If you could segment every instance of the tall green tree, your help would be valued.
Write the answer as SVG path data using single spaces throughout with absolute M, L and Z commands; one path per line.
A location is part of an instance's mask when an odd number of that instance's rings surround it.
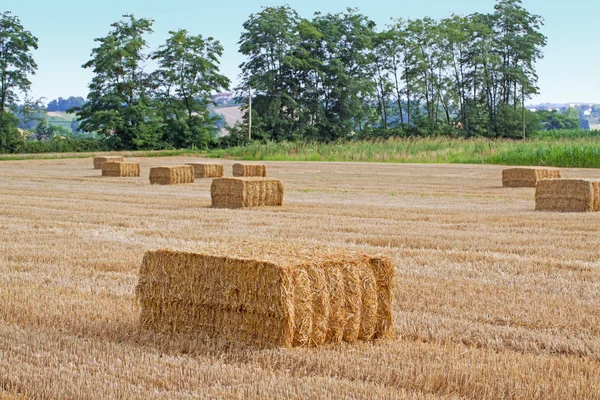
M 251 86 L 253 93 L 253 102 L 252 106 L 257 116 L 252 122 L 253 130 L 266 133 L 271 138 L 277 140 L 292 138 L 295 124 L 294 120 L 297 109 L 296 95 L 298 90 L 296 86 L 297 81 L 292 73 L 295 68 L 291 56 L 297 47 L 299 39 L 298 32 L 298 26 L 301 20 L 297 12 L 288 6 L 266 7 L 258 13 L 252 14 L 243 25 L 244 30 L 241 35 L 238 43 L 240 53 L 249 58 L 240 65 L 242 71 L 240 85 L 237 90 L 241 93 L 247 93 Z
M 155 148 L 160 145 L 162 122 L 152 102 L 150 78 L 144 67 L 150 56 L 146 51 L 148 46 L 144 35 L 152 32 L 152 20 L 144 18 L 137 19 L 132 15 L 123 15 L 124 20 L 110 24 L 113 28 L 106 37 L 94 39 L 100 45 L 92 50 L 91 59 L 82 67 L 92 69 L 94 76 L 90 84 L 86 103 L 75 110 L 82 130 L 89 132 L 97 132 L 114 141 L 114 147 L 121 149 L 140 149 Z
M 17 127 L 19 120 L 7 111 L 14 105 L 19 98 L 19 94 L 28 92 L 31 85 L 28 75 L 35 74 L 37 67 L 31 51 L 38 48 L 38 39 L 30 32 L 24 28 L 18 17 L 13 15 L 9 12 L 3 12 L 0 16 L 0 152 L 11 152 L 15 150 L 20 138 Z
M 525 99 L 539 93 L 537 85 L 537 76 L 534 65 L 536 61 L 542 57 L 542 49 L 546 44 L 547 39 L 540 31 L 543 21 L 540 16 L 531 14 L 522 6 L 522 0 L 498 0 L 493 13 L 496 50 L 503 60 L 500 69 L 499 85 L 500 93 L 500 106 L 505 107 L 512 106 L 515 111 L 520 107 L 522 119 L 522 136 L 526 135 L 525 107 L 524 105 Z M 509 136 L 514 135 L 513 131 L 508 131 L 503 125 L 503 121 L 499 120 L 495 127 L 502 135 Z
M 209 141 L 214 138 L 217 131 L 216 120 L 209 113 L 209 107 L 212 103 L 211 93 L 228 89 L 230 82 L 228 78 L 219 72 L 219 60 L 223 52 L 223 47 L 219 42 L 210 37 L 205 39 L 201 35 L 191 36 L 186 30 L 170 31 L 170 36 L 162 46 L 153 54 L 153 58 L 158 62 L 159 67 L 153 74 L 156 96 L 165 125 L 164 139 L 171 145 L 175 147 L 197 147 L 206 146 Z

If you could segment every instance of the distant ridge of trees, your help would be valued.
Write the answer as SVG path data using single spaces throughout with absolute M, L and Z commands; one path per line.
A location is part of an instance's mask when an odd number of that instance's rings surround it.
M 80 107 L 85 103 L 85 99 L 79 96 L 75 97 L 71 96 L 66 99 L 60 97 L 51 101 L 47 105 L 46 110 L 49 112 L 65 112 L 71 108 Z

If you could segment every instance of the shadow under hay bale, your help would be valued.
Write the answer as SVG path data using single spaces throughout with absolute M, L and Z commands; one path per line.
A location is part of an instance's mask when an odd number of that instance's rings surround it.
M 538 181 L 542 179 L 550 179 L 561 178 L 561 173 L 559 169 L 555 168 L 529 167 L 517 167 L 515 168 L 510 168 L 502 170 L 502 179 L 503 187 L 528 187 L 535 188 Z
M 283 181 L 267 178 L 218 178 L 213 180 L 211 187 L 211 192 L 212 206 L 218 208 L 239 208 L 265 206 L 279 206 L 283 205 L 284 189 Z
M 139 177 L 141 171 L 139 163 L 125 162 L 106 162 L 102 164 L 102 176 L 113 177 Z
M 121 156 L 101 156 L 99 157 L 94 157 L 93 161 L 94 167 L 94 169 L 102 169 L 102 164 L 106 162 L 123 162 L 124 158 Z
M 151 184 L 168 185 L 177 184 L 194 183 L 194 168 L 189 165 L 183 165 L 181 166 L 176 166 L 154 167 L 150 169 L 149 179 Z
M 234 177 L 266 177 L 266 165 L 262 164 L 243 164 L 237 163 L 233 164 L 232 171 Z
M 581 212 L 599 211 L 600 205 L 600 180 L 568 179 L 545 179 L 538 182 L 535 195 L 535 211 Z
M 188 165 L 192 166 L 194 170 L 194 174 L 195 178 L 216 178 L 223 177 L 224 173 L 224 168 L 223 164 L 196 163 L 189 163 Z
M 330 343 L 365 341 L 391 336 L 392 331 L 392 290 L 394 267 L 388 259 L 355 254 L 331 254 L 321 257 L 314 256 L 309 259 L 280 257 L 276 262 L 163 250 L 146 252 L 141 266 L 136 295 L 141 306 L 140 323 L 143 328 L 165 333 L 193 333 L 235 342 L 264 346 L 314 346 Z

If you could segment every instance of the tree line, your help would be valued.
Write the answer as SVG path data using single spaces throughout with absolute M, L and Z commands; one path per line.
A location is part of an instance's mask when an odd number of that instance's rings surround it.
M 326 141 L 396 135 L 421 135 L 446 134 L 467 136 L 520 137 L 540 127 L 539 119 L 524 108 L 525 100 L 538 93 L 535 65 L 547 40 L 541 32 L 542 18 L 527 11 L 520 0 L 498 0 L 490 14 L 453 15 L 444 19 L 394 19 L 382 29 L 355 8 L 333 14 L 315 13 L 311 19 L 303 18 L 290 6 L 264 7 L 244 22 L 238 51 L 245 56 L 236 93 L 240 102 L 247 105 L 248 91 L 252 91 L 252 136 L 257 139 Z M 76 112 L 80 132 L 96 132 L 112 149 L 146 149 L 203 147 L 216 143 L 217 120 L 210 112 L 213 92 L 228 90 L 230 82 L 218 69 L 223 48 L 219 41 L 183 30 L 171 31 L 163 45 L 151 51 L 145 38 L 152 33 L 153 19 L 124 15 L 122 20 L 113 23 L 107 35 L 97 39 L 89 61 L 81 66 L 94 72 L 85 103 L 75 97 L 48 103 L 48 108 Z M 10 12 L 4 12 L 0 17 L 0 151 L 11 150 L 17 137 L 14 115 L 7 110 L 17 103 L 18 94 L 27 92 L 31 84 L 28 78 L 38 68 L 31 54 L 39 42 Z M 247 135 L 250 109 L 245 105 L 243 124 L 232 129 L 225 143 L 243 143 Z
M 247 21 L 240 39 L 240 52 L 248 58 L 242 65 L 242 83 L 238 89 L 241 94 L 248 86 L 254 90 L 252 117 L 253 129 L 272 140 L 293 139 L 329 140 L 349 137 L 408 132 L 412 134 L 454 133 L 469 136 L 516 137 L 538 127 L 523 105 L 525 100 L 538 92 L 535 62 L 540 58 L 547 39 L 540 32 L 543 19 L 524 10 L 520 0 L 498 0 L 491 14 L 456 15 L 437 21 L 427 17 L 420 19 L 397 19 L 378 32 L 374 22 L 354 9 L 335 14 L 316 13 L 311 20 L 303 19 L 289 6 L 265 8 Z

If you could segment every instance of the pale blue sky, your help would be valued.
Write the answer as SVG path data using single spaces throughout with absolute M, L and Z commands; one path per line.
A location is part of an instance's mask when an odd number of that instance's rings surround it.
M 47 100 L 73 95 L 86 97 L 88 84 L 92 76 L 90 71 L 82 69 L 81 65 L 89 59 L 90 51 L 95 45 L 94 38 L 105 36 L 110 28 L 110 24 L 120 19 L 122 14 L 132 13 L 139 17 L 149 17 L 155 20 L 154 33 L 147 38 L 153 49 L 164 42 L 169 31 L 183 28 L 194 34 L 213 37 L 221 41 L 225 48 L 221 69 L 234 83 L 239 72 L 238 65 L 245 60 L 237 51 L 237 44 L 243 23 L 251 13 L 259 12 L 260 7 L 288 4 L 304 17 L 310 18 L 314 11 L 339 12 L 348 7 L 356 7 L 382 27 L 392 18 L 420 18 L 426 16 L 438 19 L 448 16 L 452 13 L 492 12 L 495 0 L 426 0 L 422 1 L 342 0 L 267 1 L 255 2 L 234 0 L 205 2 L 184 0 L 156 1 L 131 0 L 73 1 L 3 0 L 0 11 L 11 11 L 20 18 L 23 25 L 39 38 L 39 49 L 33 54 L 40 68 L 33 78 L 32 92 L 36 96 L 44 96 Z M 600 2 L 596 0 L 572 3 L 554 0 L 524 0 L 523 5 L 529 12 L 540 15 L 546 20 L 542 31 L 548 38 L 544 59 L 538 62 L 539 84 L 542 93 L 530 102 L 600 102 L 600 31 L 598 22 L 600 18 Z

